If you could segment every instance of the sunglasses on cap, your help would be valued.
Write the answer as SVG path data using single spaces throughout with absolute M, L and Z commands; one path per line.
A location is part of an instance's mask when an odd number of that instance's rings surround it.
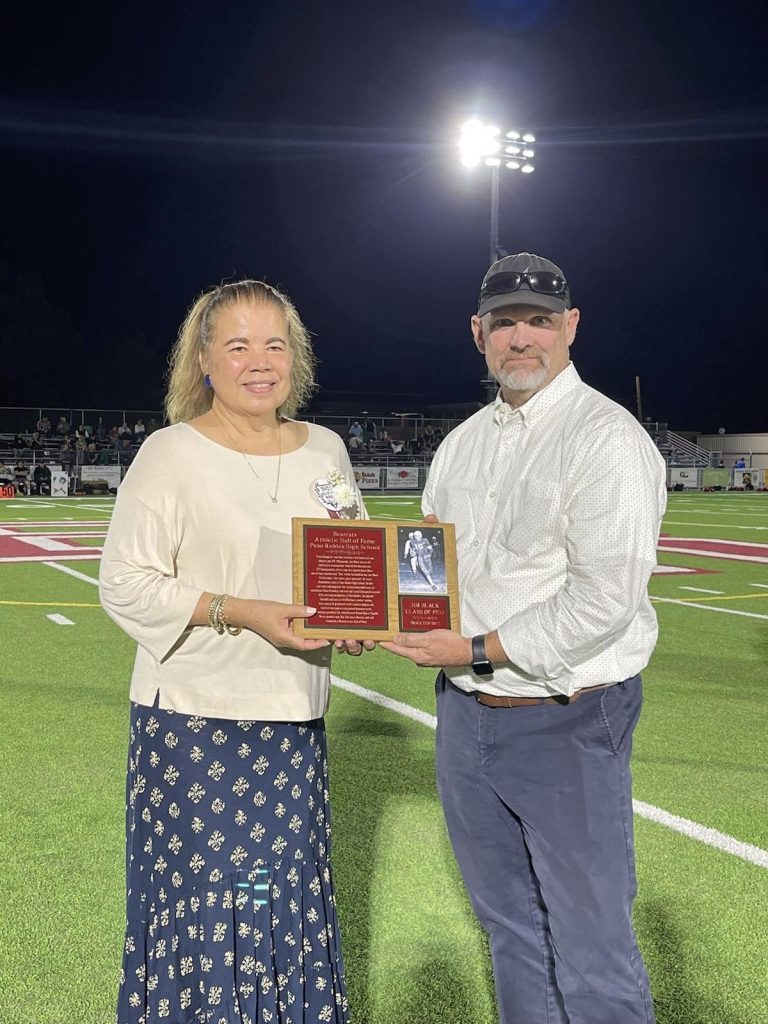
M 527 272 L 501 272 L 494 275 L 482 284 L 480 295 L 480 301 L 490 296 L 508 294 L 519 290 L 524 283 L 530 290 L 542 294 L 568 297 L 569 289 L 567 282 L 561 275 L 546 271 Z

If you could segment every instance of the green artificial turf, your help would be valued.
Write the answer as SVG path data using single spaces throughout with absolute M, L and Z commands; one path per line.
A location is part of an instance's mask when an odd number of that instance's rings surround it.
M 127 746 L 128 688 L 134 644 L 96 607 L 96 586 L 39 563 L 0 563 L 0 600 L 36 603 L 0 605 L 0 1024 L 108 1024 L 113 1018 L 123 925 L 123 788 Z M 449 847 L 435 789 L 432 729 L 336 688 L 328 720 L 334 836 L 334 862 L 351 1004 L 358 1024 L 493 1024 L 496 1019 L 487 946 L 472 914 Z M 706 573 L 652 577 L 650 593 L 686 604 L 657 603 L 661 638 L 645 677 L 646 704 L 635 742 L 635 795 L 637 799 L 768 849 L 765 692 L 768 621 L 694 607 L 703 595 L 679 589 L 689 585 L 724 591 L 712 604 L 768 616 L 768 602 L 752 584 L 768 581 L 768 566 L 663 552 L 664 564 L 707 569 Z M 636 833 L 639 892 L 634 919 L 651 976 L 659 1024 L 764 1024 L 768 1019 L 768 871 L 637 816 Z M 714 537 L 767 543 L 768 501 L 757 495 L 671 495 L 664 533 L 677 537 Z M 434 712 L 433 674 L 379 651 L 358 658 L 335 656 L 334 673 L 426 711 Z M 12 509 L 0 504 L 0 522 L 24 516 L 36 521 L 104 521 L 110 504 L 88 501 Z M 410 518 L 418 513 L 418 502 L 368 500 L 371 514 Z M 72 561 L 60 563 L 95 580 L 98 562 Z M 75 626 L 58 626 L 45 617 L 59 609 Z

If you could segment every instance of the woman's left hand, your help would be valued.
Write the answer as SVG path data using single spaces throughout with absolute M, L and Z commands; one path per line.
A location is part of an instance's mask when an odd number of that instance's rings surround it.
M 354 656 L 359 656 L 364 649 L 370 651 L 374 649 L 377 644 L 371 640 L 366 640 L 362 642 L 353 639 L 351 640 L 336 640 L 333 645 L 338 653 L 347 653 Z

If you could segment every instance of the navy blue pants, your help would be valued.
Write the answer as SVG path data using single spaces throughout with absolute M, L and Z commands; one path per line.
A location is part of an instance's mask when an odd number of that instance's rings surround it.
M 655 1020 L 647 975 L 630 920 L 636 889 L 629 761 L 633 732 L 643 703 L 640 676 L 584 695 L 573 703 L 506 708 L 487 708 L 454 686 L 441 674 L 437 681 L 437 778 L 450 838 L 475 911 L 489 937 L 501 1024 L 652 1024 Z

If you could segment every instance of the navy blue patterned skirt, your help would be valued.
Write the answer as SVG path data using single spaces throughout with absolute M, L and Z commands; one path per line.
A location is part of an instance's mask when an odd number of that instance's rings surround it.
M 127 796 L 127 926 L 116 1024 L 346 1024 L 349 1018 L 329 857 L 330 825 L 325 731 L 322 720 L 304 723 L 270 723 L 204 718 L 132 704 Z

